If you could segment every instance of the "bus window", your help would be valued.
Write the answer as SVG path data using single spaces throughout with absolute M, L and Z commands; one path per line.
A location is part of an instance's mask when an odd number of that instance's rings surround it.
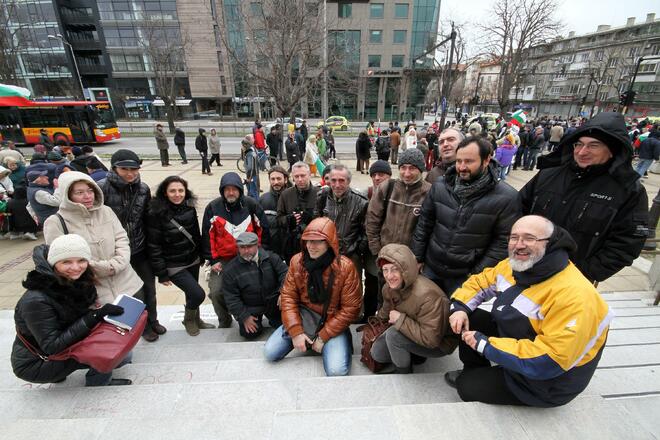
M 12 140 L 17 143 L 23 143 L 25 140 L 18 117 L 18 111 L 14 108 L 0 107 L 0 136 L 5 140 Z
M 40 128 L 44 126 L 41 120 L 41 117 L 39 113 L 38 109 L 33 109 L 28 108 L 20 110 L 20 115 L 23 122 L 23 128 Z
M 102 129 L 112 128 L 117 127 L 115 119 L 114 114 L 110 106 L 106 104 L 100 104 L 93 107 L 94 113 L 94 122 L 95 128 Z
M 55 128 L 58 127 L 65 127 L 66 123 L 62 117 L 62 113 L 61 109 L 57 108 L 43 108 L 39 110 L 41 117 L 42 126 Z

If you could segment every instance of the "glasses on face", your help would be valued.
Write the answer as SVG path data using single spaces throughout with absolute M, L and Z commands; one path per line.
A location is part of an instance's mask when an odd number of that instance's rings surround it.
M 600 142 L 592 142 L 585 144 L 579 141 L 573 144 L 574 151 L 575 150 L 580 150 L 584 148 L 585 148 L 590 151 L 596 151 L 607 147 L 604 143 Z
M 77 197 L 81 197 L 87 195 L 94 195 L 94 193 L 95 193 L 93 189 L 90 189 L 86 190 L 81 190 L 73 191 L 72 194 L 73 195 Z
M 532 235 L 521 235 L 511 234 L 508 239 L 509 244 L 517 244 L 520 240 L 525 246 L 529 246 L 537 242 L 549 240 L 550 237 L 544 238 L 538 238 Z

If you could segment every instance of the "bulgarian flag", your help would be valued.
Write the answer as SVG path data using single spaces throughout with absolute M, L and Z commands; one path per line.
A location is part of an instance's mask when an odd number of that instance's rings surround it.
M 323 176 L 323 172 L 326 166 L 319 156 L 319 155 L 310 149 L 309 153 L 311 157 L 314 161 L 314 163 L 318 171 L 319 175 Z
M 522 110 L 518 110 L 512 114 L 511 120 L 510 122 L 515 125 L 521 127 L 526 123 L 527 119 L 527 114 Z
M 9 106 L 16 105 L 21 105 L 25 103 L 25 101 L 29 100 L 30 94 L 29 90 L 21 87 L 3 84 L 0 84 L 0 104 Z

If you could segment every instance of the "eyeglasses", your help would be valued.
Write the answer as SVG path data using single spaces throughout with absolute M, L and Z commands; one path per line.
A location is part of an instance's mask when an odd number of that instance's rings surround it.
M 509 244 L 516 244 L 520 241 L 527 246 L 531 245 L 537 242 L 549 240 L 550 237 L 544 238 L 538 238 L 532 235 L 524 235 L 520 236 L 515 234 L 509 236 L 508 240 Z
M 95 193 L 96 192 L 92 189 L 87 189 L 89 190 L 85 190 L 73 191 L 72 194 L 73 195 L 77 197 L 81 197 L 85 195 L 94 195 Z
M 586 144 L 585 144 L 581 142 L 577 142 L 573 144 L 574 151 L 575 150 L 580 150 L 583 148 L 585 148 L 590 151 L 594 151 L 602 149 L 607 147 L 604 143 L 600 142 L 593 142 Z

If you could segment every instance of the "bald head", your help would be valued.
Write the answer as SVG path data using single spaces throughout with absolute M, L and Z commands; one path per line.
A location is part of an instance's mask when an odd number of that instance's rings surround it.
M 522 217 L 516 221 L 512 227 L 508 245 L 509 263 L 512 269 L 517 272 L 523 272 L 530 269 L 544 257 L 548 241 L 554 231 L 554 226 L 552 222 L 543 217 L 535 215 L 530 215 Z
M 551 221 L 544 217 L 536 215 L 528 215 L 522 217 L 516 221 L 512 227 L 511 234 L 512 235 L 532 234 L 538 238 L 543 237 L 550 237 L 554 231 L 554 225 Z

